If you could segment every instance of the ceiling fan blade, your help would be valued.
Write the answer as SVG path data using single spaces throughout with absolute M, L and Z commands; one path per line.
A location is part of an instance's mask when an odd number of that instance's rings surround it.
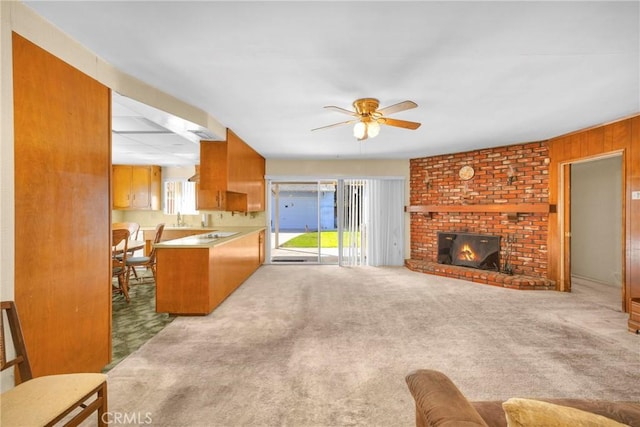
M 326 106 L 323 108 L 328 109 L 345 114 L 353 116 L 358 116 L 358 114 L 356 112 L 339 107 L 335 106 Z
M 342 122 L 329 125 L 313 129 L 311 130 L 313 131 L 327 129 L 340 126 L 356 123 L 359 120 L 350 120 L 348 121 Z
M 379 123 L 386 125 L 398 127 L 402 128 L 415 130 L 421 126 L 421 123 L 402 120 L 393 119 L 384 117 L 378 120 Z
M 407 100 L 396 104 L 379 109 L 378 112 L 383 115 L 387 115 L 417 107 L 417 104 L 415 102 Z

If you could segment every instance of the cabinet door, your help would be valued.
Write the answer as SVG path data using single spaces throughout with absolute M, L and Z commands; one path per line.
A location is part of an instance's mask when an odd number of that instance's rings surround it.
M 112 179 L 113 209 L 120 209 L 159 210 L 161 198 L 161 168 L 157 166 L 112 165 Z
M 226 206 L 227 178 L 228 167 L 227 160 L 227 142 L 208 142 L 202 141 L 200 144 L 200 158 L 199 179 L 197 205 L 197 209 L 216 210 L 225 210 Z
M 253 212 L 256 211 L 263 211 L 265 208 L 265 186 L 264 182 L 265 168 L 265 159 L 238 136 L 229 129 L 227 133 L 228 145 L 228 191 L 247 194 L 247 199 L 246 204 L 242 210 Z
M 146 167 L 132 167 L 131 182 L 131 188 L 132 198 L 130 206 L 135 209 L 146 209 L 150 208 L 151 176 L 150 168 Z
M 131 203 L 131 185 L 132 167 L 128 166 L 114 165 L 112 168 L 112 183 L 113 205 L 113 209 L 125 209 L 130 207 Z

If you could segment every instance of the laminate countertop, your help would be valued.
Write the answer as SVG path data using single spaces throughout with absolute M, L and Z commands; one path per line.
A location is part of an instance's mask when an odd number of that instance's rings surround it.
M 204 234 L 204 232 L 216 229 L 216 227 L 210 226 L 205 227 L 193 225 L 185 225 L 181 226 L 169 225 L 165 225 L 165 230 L 186 230 L 190 231 L 197 230 L 202 230 Z M 140 229 L 142 231 L 155 231 L 156 226 L 141 226 Z M 228 228 L 230 227 L 225 227 Z
M 203 233 L 171 240 L 163 241 L 153 246 L 158 249 L 179 248 L 208 248 L 226 243 L 251 234 L 259 232 L 267 228 L 263 226 L 255 226 L 251 227 L 212 227 L 213 230 L 203 231 Z

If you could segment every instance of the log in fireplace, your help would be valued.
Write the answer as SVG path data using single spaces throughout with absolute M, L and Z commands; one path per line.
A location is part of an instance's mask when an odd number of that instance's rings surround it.
M 450 232 L 438 232 L 438 263 L 443 264 L 449 264 L 469 267 L 486 270 L 500 271 L 500 245 L 501 237 L 492 235 Z

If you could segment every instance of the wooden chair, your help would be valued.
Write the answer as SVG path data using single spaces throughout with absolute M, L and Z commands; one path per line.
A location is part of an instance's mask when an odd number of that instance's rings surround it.
M 128 229 L 130 233 L 130 240 L 138 240 L 138 237 L 140 229 L 140 224 L 135 222 L 119 222 L 112 224 L 112 229 Z M 128 256 L 131 257 L 135 255 L 136 249 L 128 249 Z M 133 272 L 135 277 L 137 278 L 137 274 L 134 268 Z
M 112 229 L 125 229 L 129 230 L 130 234 L 130 238 L 134 240 L 137 240 L 139 231 L 140 230 L 140 226 L 138 223 L 134 222 L 119 222 L 117 223 L 113 223 L 112 225 Z
M 16 386 L 0 395 L 0 426 L 51 426 L 61 422 L 66 426 L 76 426 L 97 410 L 98 426 L 103 427 L 107 425 L 107 375 L 99 373 L 79 373 L 51 375 L 33 378 L 17 310 L 14 301 L 1 301 L 0 340 L 1 370 L 14 366 L 20 375 L 16 375 Z M 15 353 L 12 359 L 7 360 L 8 355 L 4 324 L 5 312 Z
M 156 251 L 155 244 L 160 242 L 165 225 L 166 224 L 162 223 L 156 226 L 155 235 L 151 251 L 149 256 L 135 257 L 131 257 L 126 260 L 127 270 L 127 277 L 131 272 L 132 269 L 135 273 L 135 267 L 143 267 L 151 269 L 154 280 L 155 283 L 156 279 Z
M 117 277 L 118 283 L 118 287 L 113 287 L 113 291 L 116 293 L 123 293 L 127 302 L 130 301 L 128 290 L 129 274 L 127 267 L 128 253 L 128 242 L 130 234 L 128 229 L 112 229 L 112 278 Z

